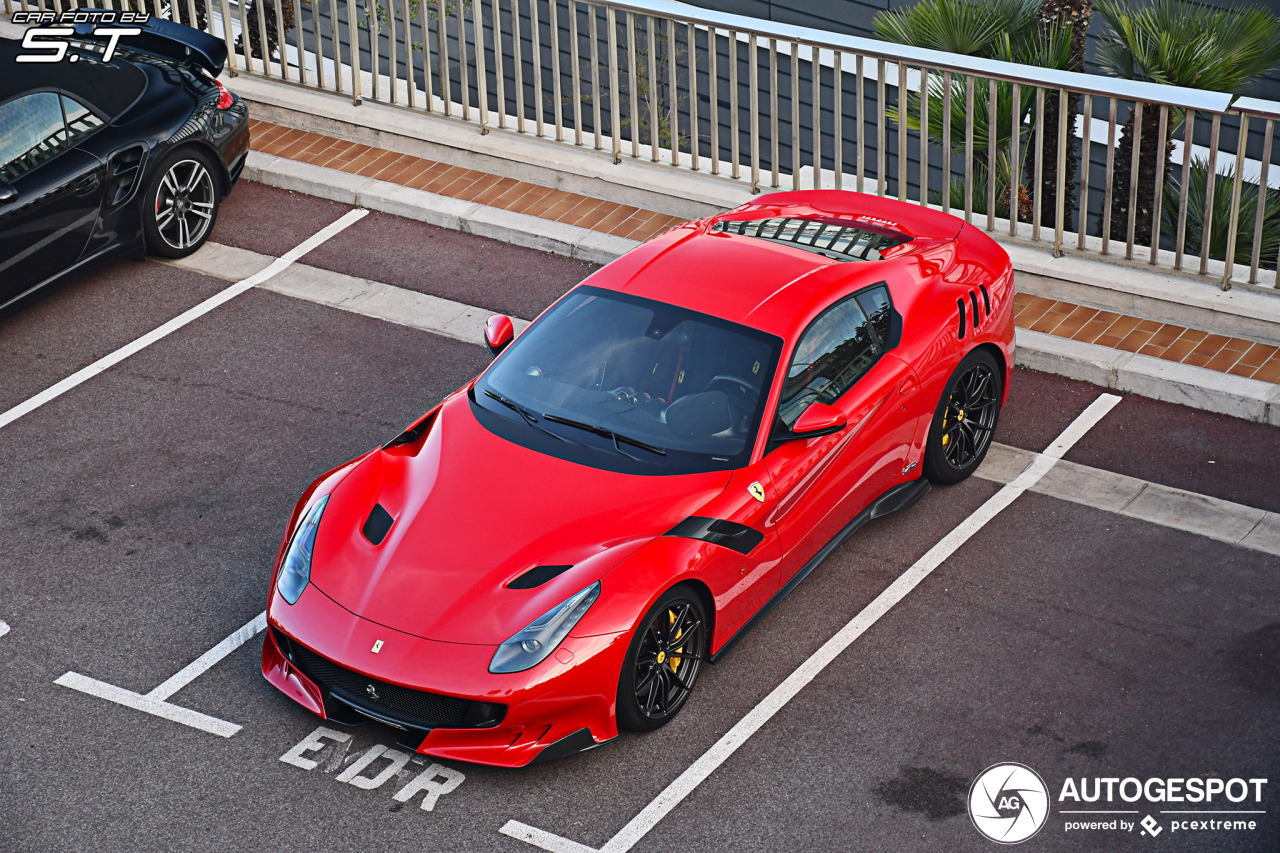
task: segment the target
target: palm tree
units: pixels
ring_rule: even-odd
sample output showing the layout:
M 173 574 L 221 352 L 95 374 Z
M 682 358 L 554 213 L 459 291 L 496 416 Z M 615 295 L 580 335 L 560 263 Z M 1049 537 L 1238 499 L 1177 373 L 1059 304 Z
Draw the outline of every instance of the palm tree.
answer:
M 901 10 L 880 12 L 873 18 L 873 26 L 881 39 L 902 44 L 985 58 L 995 58 L 1003 38 L 1007 36 L 1015 41 L 1025 38 L 1035 27 L 1037 0 L 993 0 L 985 3 L 966 0 L 923 0 L 913 6 Z
M 1036 18 L 1037 25 L 1046 40 L 1055 31 L 1065 30 L 1069 35 L 1069 53 L 1064 70 L 1085 72 L 1086 36 L 1093 9 L 1093 0 L 1042 0 Z M 1052 166 L 1043 170 L 1041 186 L 1037 190 L 1044 201 L 1041 206 L 1041 225 L 1054 227 L 1056 220 L 1057 172 L 1059 113 L 1059 98 L 1047 91 L 1044 107 L 1043 162 Z M 1069 93 L 1067 100 L 1068 141 L 1064 158 L 1064 227 L 1071 230 L 1076 203 L 1076 195 L 1073 191 L 1078 170 L 1079 156 L 1074 141 L 1074 117 L 1080 113 L 1081 94 Z M 1022 171 L 1034 179 L 1034 151 L 1029 149 Z
M 978 57 L 1060 69 L 1067 68 L 1073 43 L 1071 30 L 1058 23 L 1038 24 L 1039 0 L 924 0 L 906 9 L 878 13 L 873 22 L 880 38 L 904 44 Z M 1023 88 L 1018 103 L 1014 104 L 1012 83 L 998 83 L 995 117 L 991 117 L 987 97 L 974 98 L 974 150 L 985 151 L 993 133 L 998 155 L 995 183 L 998 215 L 1008 215 L 1012 193 L 1009 186 L 1011 126 L 1015 113 L 1024 121 L 1032 112 L 1035 96 L 1033 88 Z M 953 80 L 951 138 L 947 141 L 954 150 L 965 150 L 966 86 L 962 78 Z M 929 137 L 943 139 L 944 88 L 938 75 L 932 76 L 929 91 Z M 900 119 L 898 108 L 886 111 L 893 121 L 904 120 L 911 129 L 921 129 L 921 101 L 926 94 L 906 93 L 906 115 Z M 1018 218 L 1025 220 L 1031 217 L 1031 197 L 1020 182 L 1017 194 Z M 1024 157 L 1034 164 L 1033 130 L 1022 132 L 1019 163 Z M 975 160 L 974 185 L 987 185 L 986 161 Z M 950 198 L 963 197 L 963 183 L 951 177 Z M 1046 183 L 1055 184 L 1051 169 L 1056 166 L 1056 124 L 1054 142 Z M 975 210 L 985 212 L 985 194 L 974 193 Z M 1042 205 L 1042 215 L 1047 207 L 1052 222 L 1053 200 Z M 935 193 L 930 200 L 939 201 L 942 193 Z M 1023 175 L 1034 174 L 1034 170 L 1022 170 Z
M 1115 76 L 1227 93 L 1235 93 L 1280 60 L 1280 19 L 1262 7 L 1223 10 L 1211 9 L 1178 0 L 1146 0 L 1132 4 L 1114 0 L 1096 0 L 1096 9 L 1113 30 L 1100 44 L 1096 57 L 1103 68 Z M 1135 243 L 1150 245 L 1158 153 L 1168 175 L 1172 143 L 1159 138 L 1159 110 L 1154 107 L 1144 110 L 1140 129 L 1135 127 L 1135 113 L 1126 120 L 1117 150 L 1111 213 L 1111 238 L 1126 240 L 1131 178 L 1137 181 L 1135 228 Z M 1135 136 L 1139 139 L 1139 167 L 1132 177 L 1129 170 Z M 1175 125 L 1183 120 L 1181 112 L 1171 115 Z

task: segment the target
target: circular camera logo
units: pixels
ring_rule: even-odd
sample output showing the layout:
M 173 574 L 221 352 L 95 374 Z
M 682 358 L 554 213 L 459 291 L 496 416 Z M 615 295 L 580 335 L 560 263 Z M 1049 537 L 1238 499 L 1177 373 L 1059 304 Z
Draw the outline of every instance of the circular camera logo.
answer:
M 1043 780 L 1033 769 L 1017 763 L 1000 763 L 987 768 L 974 781 L 969 791 L 968 807 L 971 820 L 980 833 L 992 841 L 1004 844 L 1016 844 L 1031 838 L 1042 828 L 1049 814 L 1049 793 Z

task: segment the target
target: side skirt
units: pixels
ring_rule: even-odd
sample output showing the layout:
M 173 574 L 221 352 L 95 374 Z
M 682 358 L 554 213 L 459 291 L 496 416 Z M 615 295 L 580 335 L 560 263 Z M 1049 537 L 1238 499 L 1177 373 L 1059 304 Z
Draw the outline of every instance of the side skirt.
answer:
M 896 486 L 888 490 L 862 511 L 827 543 L 716 652 L 709 657 L 711 663 L 717 663 L 837 548 L 869 521 L 911 507 L 930 491 L 931 485 L 926 478 L 921 477 L 913 481 Z

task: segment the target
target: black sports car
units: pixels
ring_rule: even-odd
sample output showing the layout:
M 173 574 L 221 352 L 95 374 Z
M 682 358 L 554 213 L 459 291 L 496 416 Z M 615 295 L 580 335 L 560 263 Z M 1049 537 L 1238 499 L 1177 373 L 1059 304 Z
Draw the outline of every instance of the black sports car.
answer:
M 63 61 L 49 65 L 15 61 L 24 51 L 19 41 L 0 39 L 0 309 L 97 258 L 113 253 L 152 254 L 174 259 L 198 250 L 211 232 L 220 206 L 241 173 L 249 147 L 248 108 L 216 79 L 227 58 L 223 41 L 192 28 L 153 18 L 143 27 L 141 35 L 120 38 L 114 56 L 104 62 L 104 41 L 79 26 Z

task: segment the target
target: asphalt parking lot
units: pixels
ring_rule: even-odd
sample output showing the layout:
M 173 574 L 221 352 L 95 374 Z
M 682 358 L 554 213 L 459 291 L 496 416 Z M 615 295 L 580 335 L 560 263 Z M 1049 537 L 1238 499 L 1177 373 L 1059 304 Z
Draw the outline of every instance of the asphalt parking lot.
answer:
M 1033 491 L 1019 495 L 862 633 L 635 840 L 618 833 L 830 639 L 1002 487 L 985 478 L 934 491 L 910 510 L 871 523 L 839 549 L 718 666 L 707 668 L 687 709 L 668 727 L 547 765 L 513 772 L 417 757 L 400 767 L 384 756 L 351 773 L 370 748 L 394 746 L 394 732 L 369 723 L 302 746 L 322 723 L 268 686 L 259 675 L 259 634 L 174 692 L 168 702 L 241 727 L 227 738 L 54 683 L 69 672 L 145 695 L 261 613 L 272 559 L 295 498 L 316 475 L 388 438 L 489 363 L 486 349 L 473 343 L 255 287 L 0 429 L 0 618 L 10 629 L 0 641 L 0 850 L 535 850 L 500 830 L 514 820 L 583 846 L 642 851 L 992 850 L 965 813 L 970 782 L 987 766 L 1011 760 L 1035 768 L 1055 795 L 1066 777 L 1268 778 L 1252 831 L 1066 831 L 1062 802 L 1027 850 L 1280 850 L 1280 560 L 1274 555 Z M 19 404 L 227 287 L 223 278 L 152 262 L 122 261 L 99 269 L 0 316 L 0 413 Z M 372 213 L 301 258 L 300 264 L 530 318 L 593 269 L 590 265 Z M 1280 512 L 1280 433 L 1276 429 L 1130 396 L 1120 401 L 1066 453 L 1066 461 L 1264 510 Z M 221 215 L 216 242 L 277 258 L 348 211 L 342 206 L 242 182 Z M 1015 449 L 1043 452 L 1102 392 L 1082 383 L 1018 370 L 996 440 Z

